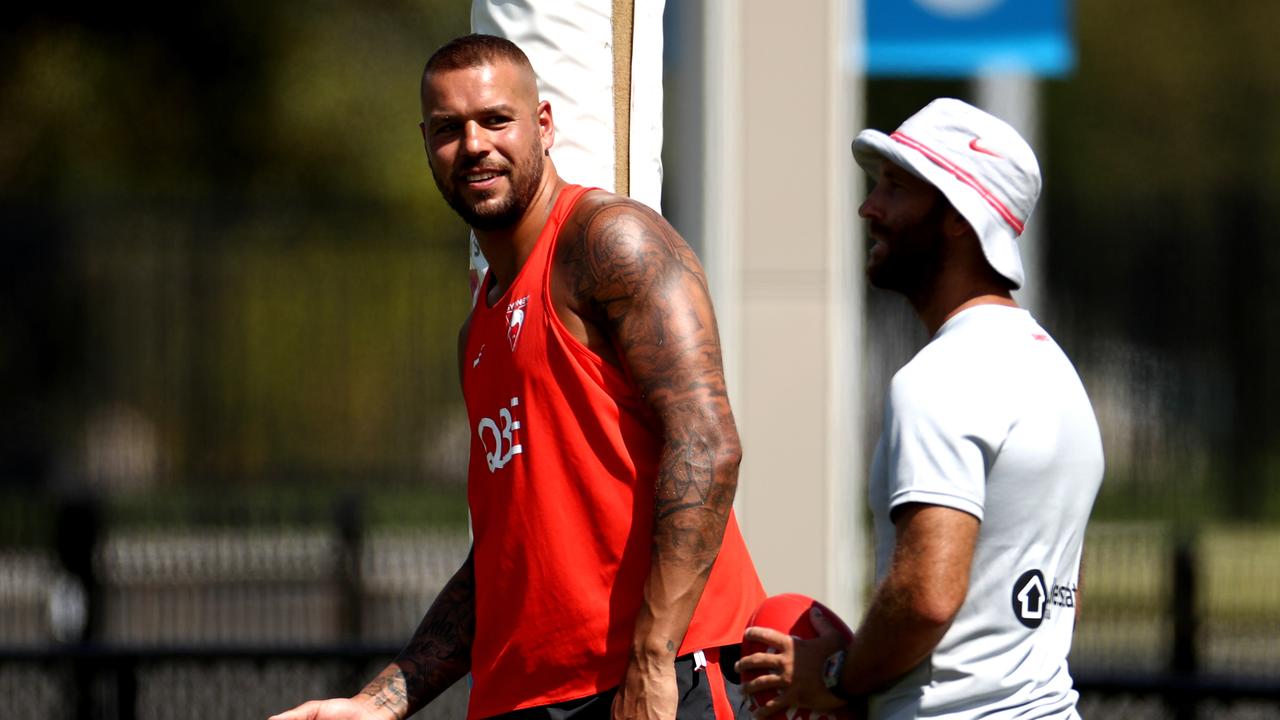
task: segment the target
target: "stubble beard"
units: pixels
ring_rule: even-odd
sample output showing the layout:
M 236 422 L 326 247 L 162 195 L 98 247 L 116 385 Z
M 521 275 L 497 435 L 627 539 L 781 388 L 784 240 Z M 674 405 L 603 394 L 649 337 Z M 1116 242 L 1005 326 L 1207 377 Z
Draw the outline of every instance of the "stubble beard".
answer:
M 497 202 L 482 201 L 474 204 L 463 199 L 455 178 L 447 183 L 432 167 L 433 177 L 439 190 L 449 206 L 473 229 L 483 231 L 500 230 L 514 226 L 529 208 L 540 184 L 543 173 L 543 149 L 539 138 L 535 138 L 524 158 L 516 160 L 506 175 L 510 186 L 509 192 Z
M 872 235 L 892 238 L 878 262 L 867 266 L 868 281 L 877 288 L 897 292 L 910 297 L 920 294 L 932 285 L 942 270 L 945 237 L 941 226 L 946 207 L 939 203 L 917 221 L 895 232 L 877 223 L 872 223 L 869 228 Z

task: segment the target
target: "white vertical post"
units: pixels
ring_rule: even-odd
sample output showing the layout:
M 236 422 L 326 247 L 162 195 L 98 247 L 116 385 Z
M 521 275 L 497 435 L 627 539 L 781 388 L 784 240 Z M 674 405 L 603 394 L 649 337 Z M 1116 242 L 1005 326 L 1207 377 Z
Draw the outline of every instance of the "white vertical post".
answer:
M 863 353 L 864 338 L 863 271 L 865 260 L 863 230 L 855 213 L 863 194 L 863 174 L 857 167 L 848 148 L 863 119 L 863 0 L 847 0 L 831 4 L 829 92 L 834 105 L 827 143 L 833 150 L 829 157 L 828 175 L 832 180 L 827 201 L 831 231 L 828 237 L 828 337 L 831 344 L 827 383 L 831 393 L 828 409 L 827 532 L 828 551 L 826 573 L 827 603 L 849 623 L 856 623 L 862 611 L 862 593 L 871 574 L 867 544 L 868 535 L 861 521 L 866 501 L 867 458 L 863 454 Z
M 978 106 L 1007 122 L 1017 130 L 1036 152 L 1037 157 L 1044 158 L 1039 146 L 1040 124 L 1038 81 L 1035 75 L 1028 72 L 1006 71 L 993 71 L 979 74 L 974 81 L 976 100 Z M 1041 314 L 1044 310 L 1044 280 L 1043 245 L 1039 219 L 1044 213 L 1044 199 L 1043 195 L 1018 241 L 1025 274 L 1025 281 L 1022 288 L 1013 294 L 1017 302 L 1042 320 Z

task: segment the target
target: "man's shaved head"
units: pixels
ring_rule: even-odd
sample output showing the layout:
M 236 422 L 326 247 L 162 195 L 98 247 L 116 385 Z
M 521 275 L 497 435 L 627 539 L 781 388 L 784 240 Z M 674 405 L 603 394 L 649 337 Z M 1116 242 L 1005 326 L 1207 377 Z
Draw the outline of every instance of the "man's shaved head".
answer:
M 533 89 L 533 97 L 537 99 L 536 76 L 528 58 L 520 48 L 505 38 L 482 34 L 471 34 L 454 39 L 437 49 L 428 60 L 424 68 L 422 80 L 422 89 L 425 95 L 427 81 L 433 74 L 450 71 L 466 69 L 503 62 L 509 63 L 520 69 Z

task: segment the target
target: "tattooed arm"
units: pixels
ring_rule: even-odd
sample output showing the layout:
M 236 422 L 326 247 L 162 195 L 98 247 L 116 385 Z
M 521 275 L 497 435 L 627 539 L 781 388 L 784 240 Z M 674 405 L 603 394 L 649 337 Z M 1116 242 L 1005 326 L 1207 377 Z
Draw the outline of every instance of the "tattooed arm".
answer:
M 469 669 L 471 644 L 474 637 L 474 579 L 472 556 L 467 559 L 439 594 L 407 645 L 390 665 L 362 690 L 358 697 L 374 707 L 392 709 L 394 717 L 401 718 L 411 715 L 464 676 Z
M 268 720 L 367 720 L 387 718 L 406 718 L 425 705 L 463 676 L 470 669 L 470 654 L 475 625 L 473 553 L 469 553 L 462 565 L 441 591 L 429 609 L 409 642 L 396 658 L 355 697 L 308 702 L 274 716 Z M 459 331 L 457 347 L 460 379 L 462 372 L 463 355 L 470 322 L 470 316 Z
M 409 642 L 394 660 L 355 697 L 306 702 L 269 720 L 364 720 L 376 718 L 406 718 L 425 705 L 467 673 L 470 666 L 470 650 L 474 632 L 474 578 L 472 560 L 470 555 L 435 600 Z
M 636 625 L 630 663 L 614 707 L 615 718 L 675 717 L 676 697 L 673 662 L 718 553 L 734 497 L 741 451 L 725 387 L 717 328 L 705 278 L 695 255 L 673 228 L 656 213 L 632 201 L 606 195 L 586 197 L 576 210 L 577 232 L 563 234 L 556 270 L 572 282 L 568 292 L 573 311 L 602 329 L 662 426 L 663 442 L 656 481 L 651 567 Z

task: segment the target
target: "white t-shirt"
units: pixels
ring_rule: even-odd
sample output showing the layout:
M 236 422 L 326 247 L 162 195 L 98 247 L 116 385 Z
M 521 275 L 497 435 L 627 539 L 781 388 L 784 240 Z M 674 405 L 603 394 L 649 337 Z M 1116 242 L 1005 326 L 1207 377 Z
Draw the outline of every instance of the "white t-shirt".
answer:
M 1097 422 L 1079 376 L 1061 349 L 1024 309 L 981 304 L 955 315 L 892 380 L 885 410 L 884 427 L 872 464 L 869 493 L 876 534 L 877 581 L 886 574 L 896 538 L 890 510 L 907 502 L 944 506 L 970 513 L 981 521 L 965 603 L 934 652 L 890 689 L 872 698 L 870 718 L 1077 718 L 1076 694 L 1067 668 L 1085 527 L 1103 475 L 1103 453 Z

